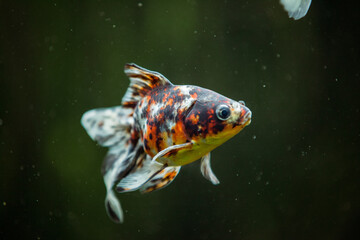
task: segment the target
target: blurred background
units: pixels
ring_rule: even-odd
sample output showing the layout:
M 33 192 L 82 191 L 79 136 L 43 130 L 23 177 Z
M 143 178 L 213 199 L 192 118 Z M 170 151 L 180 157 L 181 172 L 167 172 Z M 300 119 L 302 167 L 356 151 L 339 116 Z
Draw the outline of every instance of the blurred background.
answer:
M 299 21 L 290 20 L 278 0 L 248 1 L 129 1 L 75 1 L 0 1 L 0 215 L 0 239 L 263 239 L 357 239 L 359 232 L 360 114 L 359 25 L 358 2 L 347 3 L 339 1 L 314 1 L 307 15 Z M 136 192 L 118 195 L 125 212 L 125 224 L 117 225 L 109 220 L 104 209 L 105 189 L 100 171 L 101 162 L 107 150 L 96 145 L 88 136 L 80 124 L 80 118 L 85 111 L 93 108 L 119 105 L 129 81 L 122 71 L 126 62 L 134 62 L 146 68 L 160 72 L 176 84 L 191 84 L 211 89 L 236 100 L 244 100 L 253 112 L 253 122 L 238 135 L 212 153 L 212 167 L 221 184 L 215 187 L 201 176 L 198 162 L 185 166 L 174 182 L 163 190 L 147 194 Z

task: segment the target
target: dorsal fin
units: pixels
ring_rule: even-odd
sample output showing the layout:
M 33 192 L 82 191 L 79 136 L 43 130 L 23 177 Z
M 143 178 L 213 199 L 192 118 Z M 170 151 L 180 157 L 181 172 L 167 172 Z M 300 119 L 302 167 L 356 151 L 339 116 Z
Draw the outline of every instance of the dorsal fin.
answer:
M 130 84 L 122 100 L 122 107 L 135 108 L 138 102 L 150 91 L 154 88 L 159 86 L 168 85 L 172 85 L 172 83 L 165 77 L 161 74 L 157 72 L 151 71 L 141 67 L 133 63 L 125 65 L 124 71 L 126 75 L 130 78 Z

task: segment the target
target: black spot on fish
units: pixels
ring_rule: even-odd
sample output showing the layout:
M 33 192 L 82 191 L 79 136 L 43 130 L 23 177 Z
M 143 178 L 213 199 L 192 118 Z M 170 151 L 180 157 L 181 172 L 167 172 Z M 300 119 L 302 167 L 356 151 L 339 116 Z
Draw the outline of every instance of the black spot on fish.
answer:
M 140 113 L 141 118 L 144 118 L 148 116 L 147 107 L 143 107 L 141 111 L 141 115 Z
M 158 137 L 156 140 L 156 147 L 158 152 L 160 152 L 162 150 L 161 147 L 161 143 L 163 140 L 163 138 L 162 137 Z
M 133 91 L 132 94 L 134 96 L 139 96 L 140 95 L 138 91 Z
M 150 148 L 148 144 L 148 140 L 146 139 L 144 139 L 144 147 L 148 152 L 150 149 Z
M 198 124 L 192 124 L 192 122 L 190 121 L 186 124 L 185 128 L 186 126 L 186 131 L 189 133 L 190 137 L 197 136 L 198 136 Z
M 225 125 L 222 123 L 217 123 L 213 128 L 213 133 L 217 134 L 218 133 L 222 131 L 224 129 Z
M 109 215 L 113 221 L 119 223 L 120 221 L 120 220 L 113 209 L 112 209 L 109 201 L 108 200 L 106 205 L 107 211 Z
M 135 108 L 137 104 L 137 102 L 133 101 L 128 101 L 130 102 L 125 102 L 122 104 L 124 108 Z
M 200 89 L 198 88 L 192 88 L 189 92 L 190 95 L 192 95 L 196 93 L 197 95 L 199 93 Z
M 149 80 L 147 76 L 146 74 L 146 76 L 141 74 L 131 74 L 130 77 L 134 78 L 138 78 L 144 80 L 144 81 L 148 81 Z
M 168 105 L 167 105 L 164 110 L 164 114 L 166 118 L 166 119 L 171 120 L 175 119 L 174 118 L 174 114 L 175 110 L 172 106 Z
M 126 190 L 122 187 L 118 186 L 116 186 L 116 191 L 120 193 L 124 191 Z
M 152 179 L 151 182 L 154 183 L 160 180 L 162 178 L 155 178 L 157 179 Z

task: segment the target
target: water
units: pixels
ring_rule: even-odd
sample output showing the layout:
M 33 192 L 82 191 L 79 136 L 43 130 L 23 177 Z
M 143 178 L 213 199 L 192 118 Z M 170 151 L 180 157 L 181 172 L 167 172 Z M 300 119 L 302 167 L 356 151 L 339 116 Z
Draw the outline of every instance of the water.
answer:
M 301 20 L 293 21 L 276 1 L 220 1 L 211 3 L 196 1 L 141 1 L 95 1 L 85 3 L 8 1 L 1 4 L 0 50 L 0 212 L 1 216 L 0 239 L 293 239 L 348 239 L 359 234 L 356 223 L 359 218 L 359 95 L 359 40 L 356 34 L 359 17 L 355 6 L 343 3 L 313 2 L 308 14 Z M 237 100 L 244 100 L 253 113 L 252 123 L 233 139 L 212 152 L 212 168 L 221 183 L 215 187 L 201 176 L 198 162 L 185 166 L 172 185 L 160 191 L 142 195 L 137 192 L 118 195 L 125 210 L 125 224 L 119 225 L 113 224 L 106 215 L 103 203 L 106 194 L 99 168 L 107 150 L 94 145 L 80 125 L 81 115 L 88 109 L 118 105 L 129 83 L 122 69 L 126 62 L 134 62 L 149 69 L 159 71 L 176 84 L 191 84 L 211 89 Z

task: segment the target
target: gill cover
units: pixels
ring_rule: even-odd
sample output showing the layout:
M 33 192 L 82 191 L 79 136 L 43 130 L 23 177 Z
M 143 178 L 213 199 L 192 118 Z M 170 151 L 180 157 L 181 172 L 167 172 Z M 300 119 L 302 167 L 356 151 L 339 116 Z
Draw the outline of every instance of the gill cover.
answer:
M 224 102 L 214 97 L 214 101 L 202 101 L 201 99 L 194 101 L 193 105 L 189 109 L 187 115 L 184 122 L 187 133 L 190 138 L 198 137 L 205 138 L 209 135 L 207 134 L 215 135 L 223 130 L 226 123 L 226 121 L 221 120 L 217 115 L 216 110 L 218 105 L 225 105 L 221 102 Z

